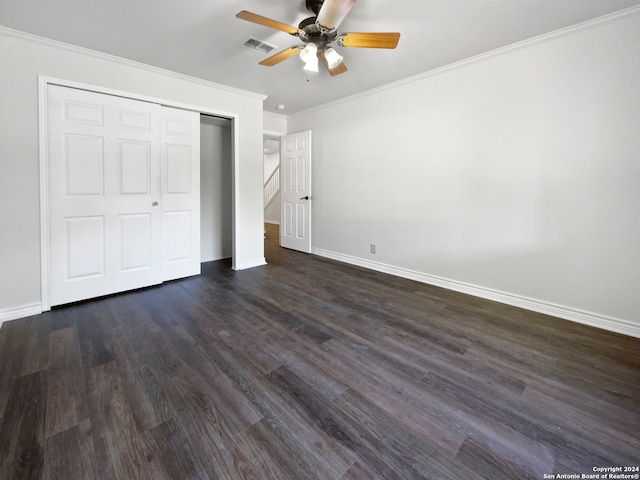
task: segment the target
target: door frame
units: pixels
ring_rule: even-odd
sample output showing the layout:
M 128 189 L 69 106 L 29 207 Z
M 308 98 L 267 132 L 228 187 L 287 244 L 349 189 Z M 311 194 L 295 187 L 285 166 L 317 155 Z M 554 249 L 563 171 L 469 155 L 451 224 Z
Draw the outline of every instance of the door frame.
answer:
M 232 268 L 236 271 L 236 249 L 237 243 L 236 226 L 239 222 L 238 216 L 239 192 L 238 184 L 239 178 L 239 141 L 237 133 L 237 123 L 239 119 L 238 114 L 200 106 L 124 91 L 70 80 L 38 75 L 38 108 L 39 142 L 40 205 L 40 234 L 41 256 L 41 308 L 42 312 L 51 310 L 49 290 L 50 286 L 49 278 L 50 272 L 49 264 L 51 254 L 50 250 L 49 211 L 49 178 L 48 135 L 47 121 L 48 85 L 55 85 L 89 91 L 102 94 L 117 96 L 210 115 L 231 119 L 232 151 Z

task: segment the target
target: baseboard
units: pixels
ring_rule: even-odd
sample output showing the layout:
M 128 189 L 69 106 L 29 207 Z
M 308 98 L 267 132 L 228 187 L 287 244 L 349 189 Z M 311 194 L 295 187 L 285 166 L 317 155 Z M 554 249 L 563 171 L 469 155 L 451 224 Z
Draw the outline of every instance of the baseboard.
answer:
M 264 223 L 275 225 L 280 225 L 280 222 L 278 221 L 266 220 L 265 218 Z
M 238 262 L 234 268 L 234 270 L 238 271 L 265 265 L 267 264 L 265 257 L 260 257 L 260 258 L 248 260 L 242 262 Z
M 352 256 L 313 247 L 312 254 L 377 271 L 471 295 L 505 304 L 583 324 L 635 337 L 640 338 L 640 324 L 617 318 L 605 316 L 521 296 L 448 279 Z
M 43 312 L 41 304 L 34 304 L 17 308 L 5 310 L 0 310 L 0 326 L 3 322 L 31 316 L 40 314 Z

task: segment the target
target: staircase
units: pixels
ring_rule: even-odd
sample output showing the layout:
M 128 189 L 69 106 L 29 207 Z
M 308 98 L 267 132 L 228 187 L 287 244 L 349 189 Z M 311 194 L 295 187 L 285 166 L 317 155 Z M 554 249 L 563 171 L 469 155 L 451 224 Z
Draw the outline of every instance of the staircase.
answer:
M 264 209 L 266 210 L 270 205 L 276 196 L 279 191 L 280 187 L 280 167 L 278 166 L 273 172 L 265 183 L 264 186 Z

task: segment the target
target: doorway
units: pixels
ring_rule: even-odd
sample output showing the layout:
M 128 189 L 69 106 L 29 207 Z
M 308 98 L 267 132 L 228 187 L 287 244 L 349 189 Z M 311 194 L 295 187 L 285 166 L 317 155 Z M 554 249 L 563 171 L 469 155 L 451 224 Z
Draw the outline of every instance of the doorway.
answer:
M 201 187 L 200 192 L 201 216 L 201 262 L 208 262 L 232 258 L 233 222 L 233 199 L 232 192 L 233 172 L 231 120 L 227 118 L 201 114 L 200 119 Z
M 280 165 L 280 136 L 270 136 L 264 135 L 263 142 L 263 154 L 264 204 L 264 223 L 279 225 L 281 212 L 280 201 L 280 173 L 279 169 Z
M 281 161 L 280 166 L 281 182 L 281 206 L 280 245 L 283 247 L 311 254 L 312 212 L 311 204 L 312 196 L 312 163 L 311 130 L 281 136 Z

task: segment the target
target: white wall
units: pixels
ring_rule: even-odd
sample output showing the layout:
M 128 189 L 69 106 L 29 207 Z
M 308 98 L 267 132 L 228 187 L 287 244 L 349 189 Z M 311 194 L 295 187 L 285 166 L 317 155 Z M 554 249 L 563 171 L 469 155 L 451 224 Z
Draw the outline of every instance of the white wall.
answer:
M 263 122 L 264 134 L 269 136 L 276 137 L 286 134 L 287 130 L 287 118 L 285 115 L 268 112 L 263 112 Z
M 0 78 L 0 197 L 0 321 L 40 311 L 40 265 L 38 121 L 38 75 L 50 76 L 201 107 L 237 115 L 235 132 L 238 163 L 236 173 L 239 186 L 236 196 L 238 216 L 235 235 L 236 248 L 234 261 L 239 269 L 264 263 L 262 176 L 263 97 L 197 80 L 113 57 L 44 40 L 0 27 L 0 50 L 2 69 Z
M 637 293 L 640 282 L 640 17 L 638 13 L 525 44 L 321 108 L 288 117 L 288 132 L 313 130 L 313 252 L 561 316 L 640 336 L 640 304 Z M 369 254 L 370 243 L 377 244 L 377 255 Z
M 201 119 L 201 133 L 200 137 L 201 147 L 201 209 L 201 258 L 203 262 L 218 260 L 232 257 L 232 184 L 233 180 L 232 171 L 233 162 L 232 153 L 231 121 L 203 115 Z

